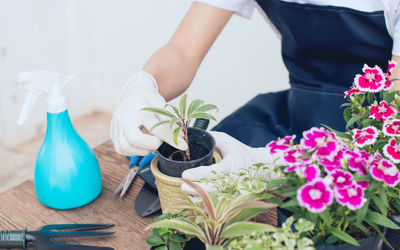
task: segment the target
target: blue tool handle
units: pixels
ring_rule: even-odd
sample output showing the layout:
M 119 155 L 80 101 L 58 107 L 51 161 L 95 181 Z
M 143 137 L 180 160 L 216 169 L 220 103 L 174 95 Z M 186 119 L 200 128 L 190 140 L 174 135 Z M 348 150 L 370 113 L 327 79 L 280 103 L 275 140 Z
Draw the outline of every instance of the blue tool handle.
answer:
M 142 157 L 143 156 L 136 155 L 138 156 L 128 156 L 129 160 L 130 158 L 130 162 L 129 166 L 130 168 L 134 166 L 138 165 L 139 162 Z
M 143 158 L 139 163 L 140 168 L 143 168 L 150 164 L 153 159 L 157 154 L 151 152 Z
M 26 230 L 5 230 L 1 231 L 0 229 L 0 248 L 4 248 L 9 249 L 13 248 L 26 249 Z

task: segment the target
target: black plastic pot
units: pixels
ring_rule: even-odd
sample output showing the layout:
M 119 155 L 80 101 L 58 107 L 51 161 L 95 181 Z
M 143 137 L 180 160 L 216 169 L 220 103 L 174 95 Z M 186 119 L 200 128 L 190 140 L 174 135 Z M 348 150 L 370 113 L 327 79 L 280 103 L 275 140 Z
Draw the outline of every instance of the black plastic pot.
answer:
M 161 172 L 169 176 L 176 177 L 181 177 L 183 171 L 188 169 L 197 167 L 202 166 L 210 166 L 213 162 L 213 155 L 215 147 L 215 141 L 213 137 L 206 131 L 196 128 L 188 128 L 189 147 L 191 159 L 190 161 L 183 161 L 180 153 L 175 153 L 177 149 L 164 142 L 159 148 L 157 152 L 159 156 L 159 168 Z M 172 160 L 168 158 L 174 153 Z
M 400 249 L 400 230 L 393 229 L 387 228 L 386 231 L 386 238 L 390 244 L 391 244 L 394 249 Z M 390 216 L 389 218 L 398 225 L 400 226 L 400 215 L 396 215 L 398 216 Z M 384 245 L 382 249 L 385 250 L 390 250 L 391 248 L 385 244 Z
M 316 250 L 382 250 L 383 242 L 383 241 L 380 237 L 376 236 L 372 237 L 360 240 L 357 242 L 361 245 L 359 247 L 349 244 L 345 243 L 345 244 L 336 245 L 322 244 L 316 246 Z M 281 227 L 282 225 L 291 214 L 289 211 L 279 208 L 278 209 L 278 226 Z M 396 249 L 400 249 L 395 247 L 394 247 Z

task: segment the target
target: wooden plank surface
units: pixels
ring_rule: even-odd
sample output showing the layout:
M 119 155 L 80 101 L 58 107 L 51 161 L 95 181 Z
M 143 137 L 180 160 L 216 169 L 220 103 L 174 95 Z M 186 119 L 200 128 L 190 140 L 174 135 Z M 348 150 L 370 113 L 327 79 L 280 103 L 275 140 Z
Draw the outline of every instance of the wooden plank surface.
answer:
M 114 223 L 115 227 L 107 230 L 117 232 L 113 236 L 102 239 L 87 239 L 71 240 L 67 243 L 75 243 L 87 245 L 108 246 L 120 250 L 150 249 L 144 239 L 151 233 L 148 231 L 144 231 L 145 226 L 152 222 L 153 216 L 142 218 L 137 215 L 134 208 L 134 201 L 144 182 L 140 177 L 136 178 L 132 186 L 123 200 L 119 198 L 114 197 L 113 193 L 127 172 L 129 162 L 124 156 L 120 156 L 115 153 L 112 143 L 109 141 L 95 148 L 95 152 L 100 163 L 103 181 L 103 189 L 101 195 L 93 202 L 81 208 L 70 210 L 56 210 L 48 208 L 41 204 L 38 200 L 35 193 L 34 184 L 32 180 L 27 181 L 20 185 L 0 194 L 0 230 L 22 229 L 27 228 L 33 230 L 47 224 L 82 223 Z M 276 213 L 270 213 L 264 217 L 264 220 L 274 225 L 276 221 Z

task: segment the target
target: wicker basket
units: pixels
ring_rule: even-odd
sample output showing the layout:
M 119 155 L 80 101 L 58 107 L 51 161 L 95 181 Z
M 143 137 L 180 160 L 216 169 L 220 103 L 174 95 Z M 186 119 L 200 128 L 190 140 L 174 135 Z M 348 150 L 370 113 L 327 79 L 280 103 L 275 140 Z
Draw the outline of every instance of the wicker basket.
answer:
M 175 206 L 178 204 L 180 204 L 185 201 L 185 199 L 182 193 L 181 188 L 182 182 L 183 184 L 182 178 L 172 177 L 164 174 L 159 170 L 158 165 L 158 156 L 152 160 L 150 168 L 155 178 L 161 205 L 162 211 L 164 213 L 173 213 L 171 214 L 178 213 L 181 209 Z M 214 151 L 214 158 L 215 162 L 219 162 L 221 159 L 220 155 Z

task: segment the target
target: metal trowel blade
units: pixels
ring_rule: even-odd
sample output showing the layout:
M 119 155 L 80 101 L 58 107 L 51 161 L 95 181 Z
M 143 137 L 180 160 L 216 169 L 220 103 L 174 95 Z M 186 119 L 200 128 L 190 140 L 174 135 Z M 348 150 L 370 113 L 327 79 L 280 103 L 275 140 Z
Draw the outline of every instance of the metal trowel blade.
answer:
M 146 183 L 145 183 L 139 193 L 135 201 L 135 209 L 139 216 L 143 217 L 148 216 L 154 213 L 159 211 L 161 208 L 160 201 L 159 199 L 157 190 L 153 188 L 150 184 Z

